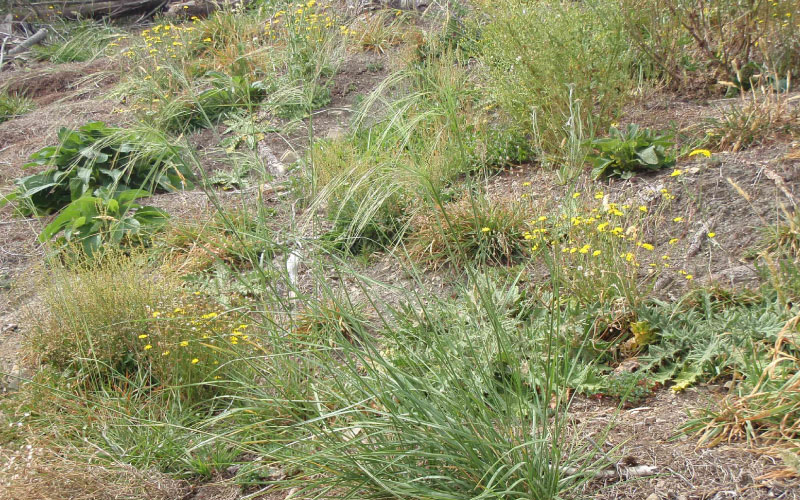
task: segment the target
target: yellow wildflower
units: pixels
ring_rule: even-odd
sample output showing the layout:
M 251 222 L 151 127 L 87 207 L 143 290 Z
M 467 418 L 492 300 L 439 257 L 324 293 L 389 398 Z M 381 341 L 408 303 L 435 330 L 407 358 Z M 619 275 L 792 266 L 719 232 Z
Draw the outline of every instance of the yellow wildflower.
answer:
M 692 151 L 691 151 L 688 156 L 691 157 L 698 155 L 702 155 L 706 157 L 711 157 L 711 153 L 709 150 L 705 149 L 696 149 Z

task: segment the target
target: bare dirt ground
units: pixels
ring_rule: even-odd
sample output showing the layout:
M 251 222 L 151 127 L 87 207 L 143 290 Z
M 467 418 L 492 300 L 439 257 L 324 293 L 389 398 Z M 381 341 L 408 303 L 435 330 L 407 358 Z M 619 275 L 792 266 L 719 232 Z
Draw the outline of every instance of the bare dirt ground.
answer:
M 654 477 L 633 479 L 629 481 L 607 480 L 595 480 L 586 485 L 584 493 L 598 499 L 700 500 L 732 498 L 746 499 L 779 498 L 793 499 L 800 498 L 800 480 L 771 478 L 771 474 L 783 469 L 782 461 L 751 451 L 741 443 L 724 443 L 712 448 L 699 448 L 691 437 L 677 432 L 688 419 L 690 410 L 715 407 L 715 400 L 724 394 L 720 387 L 703 385 L 677 394 L 665 389 L 634 408 L 620 409 L 617 403 L 610 400 L 578 399 L 572 409 L 579 428 L 587 435 L 593 436 L 604 451 L 625 458 L 625 463 L 655 467 L 657 473 Z
M 634 204 L 649 203 L 648 195 L 666 187 L 677 197 L 659 216 L 667 220 L 682 216 L 686 221 L 675 234 L 651 234 L 656 254 L 667 251 L 671 237 L 681 237 L 683 259 L 675 264 L 698 277 L 698 281 L 740 286 L 756 284 L 759 275 L 746 253 L 761 240 L 760 228 L 779 219 L 782 207 L 795 208 L 800 191 L 800 143 L 778 142 L 739 152 L 714 154 L 713 159 L 684 161 L 677 166 L 685 172 L 677 179 L 665 171 L 623 180 L 596 182 L 583 175 L 578 181 L 576 189 L 587 192 L 603 190 L 613 202 Z M 621 498 L 659 500 L 746 498 L 800 498 L 800 483 L 795 479 L 770 480 L 765 476 L 784 467 L 778 460 L 751 452 L 746 443 L 727 443 L 711 449 L 697 449 L 692 438 L 675 437 L 689 410 L 713 405 L 720 392 L 718 387 L 697 387 L 678 395 L 664 389 L 637 408 L 618 410 L 618 403 L 609 400 L 579 399 L 572 409 L 571 418 L 596 437 L 611 429 L 600 443 L 605 450 L 634 458 L 640 464 L 656 466 L 658 475 L 629 481 L 592 481 L 582 493 L 601 499 Z M 102 99 L 116 79 L 108 60 L 55 66 L 41 65 L 28 72 L 3 72 L 0 86 L 26 90 L 38 103 L 35 111 L 0 125 L 0 192 L 9 192 L 13 180 L 26 172 L 20 168 L 30 154 L 53 141 L 59 127 L 73 127 L 96 119 L 119 125 L 126 122 L 128 114 L 117 112 L 122 104 Z M 10 207 L 0 209 L 0 373 L 12 374 L 21 372 L 20 357 L 25 328 L 19 311 L 35 297 L 26 284 L 34 265 L 41 261 L 45 249 L 35 240 L 43 221 L 15 217 Z M 384 55 L 356 53 L 347 56 L 333 84 L 331 104 L 314 116 L 315 135 L 332 138 L 346 131 L 357 96 L 366 94 L 386 76 L 386 69 L 371 70 L 369 64 L 387 62 Z M 554 181 L 554 175 L 532 165 L 509 170 L 490 180 L 489 191 L 497 197 L 529 195 L 544 205 L 555 206 L 568 195 L 568 189 Z M 627 117 L 643 125 L 662 125 L 672 120 L 687 124 L 717 113 L 717 103 L 689 102 L 664 94 L 657 102 L 633 107 Z M 194 487 L 159 476 L 152 476 L 153 490 L 131 492 L 132 498 L 197 499 L 237 498 L 238 490 L 229 484 Z M 201 190 L 155 196 L 151 201 L 188 221 L 208 221 L 216 209 Z M 378 255 L 365 266 L 365 274 L 403 287 L 411 283 L 391 255 Z M 288 138 L 274 134 L 264 140 L 277 157 L 293 149 L 303 154 L 308 134 L 301 132 Z M 661 282 L 657 294 L 676 297 L 691 284 L 674 278 Z M 191 140 L 202 148 L 215 148 L 220 130 L 200 132 Z M 287 208 L 277 196 L 269 199 L 285 217 L 276 217 L 276 231 L 287 222 Z M 256 198 L 220 193 L 224 204 L 255 203 Z M 445 293 L 447 276 L 432 274 L 427 278 L 431 287 Z M 698 248 L 691 248 L 695 233 L 716 232 L 715 240 L 704 239 Z M 210 173 L 227 167 L 209 155 L 204 166 Z M 13 375 L 0 382 L 5 389 L 14 388 Z M 19 481 L 34 480 L 29 475 Z

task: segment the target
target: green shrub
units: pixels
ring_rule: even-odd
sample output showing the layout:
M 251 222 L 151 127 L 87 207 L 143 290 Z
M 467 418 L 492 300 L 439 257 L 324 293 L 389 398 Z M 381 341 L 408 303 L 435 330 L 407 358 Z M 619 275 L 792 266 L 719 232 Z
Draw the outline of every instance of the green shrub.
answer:
M 657 133 L 648 129 L 640 129 L 636 124 L 629 124 L 625 130 L 620 130 L 615 127 L 611 127 L 609 137 L 591 140 L 588 144 L 595 150 L 587 158 L 594 163 L 592 174 L 595 179 L 604 176 L 616 176 L 626 179 L 632 177 L 635 173 L 643 171 L 656 170 L 674 165 L 676 159 L 667 152 L 673 146 L 670 135 Z
M 772 79 L 777 87 L 787 84 L 786 75 L 800 75 L 800 30 L 796 21 L 800 13 L 800 6 L 795 2 L 771 2 L 728 0 L 620 0 L 621 20 L 625 25 L 625 30 L 639 53 L 639 59 L 643 66 L 648 66 L 654 75 L 667 79 L 675 86 L 707 86 L 724 80 L 743 90 L 749 89 L 751 76 L 758 72 Z
M 58 133 L 59 144 L 46 147 L 30 156 L 30 160 L 24 167 L 49 167 L 42 172 L 15 180 L 16 190 L 5 198 L 2 202 L 16 201 L 19 211 L 24 214 L 46 214 L 56 211 L 87 194 L 94 194 L 98 187 L 121 191 L 128 189 L 160 190 L 169 191 L 191 187 L 193 175 L 180 159 L 176 150 L 165 143 L 164 138 L 149 130 L 123 129 L 108 126 L 101 122 L 91 122 L 75 130 L 63 128 Z
M 540 134 L 543 148 L 551 153 L 561 152 L 562 142 L 577 121 L 587 126 L 588 136 L 595 130 L 602 129 L 618 115 L 620 107 L 627 99 L 632 84 L 629 42 L 617 24 L 618 10 L 613 2 L 594 0 L 579 2 L 566 2 L 555 0 L 532 2 L 522 0 L 478 1 L 478 11 L 481 15 L 481 60 L 488 71 L 487 85 L 496 103 L 529 134 Z

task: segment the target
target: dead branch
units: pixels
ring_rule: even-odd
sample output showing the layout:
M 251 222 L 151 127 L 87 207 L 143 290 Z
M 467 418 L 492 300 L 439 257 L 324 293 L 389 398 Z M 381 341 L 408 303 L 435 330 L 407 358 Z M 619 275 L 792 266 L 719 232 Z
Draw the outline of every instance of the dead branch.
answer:
M 38 30 L 35 34 L 28 38 L 12 49 L 8 51 L 8 56 L 13 56 L 21 53 L 25 51 L 35 44 L 39 43 L 44 40 L 47 35 L 48 31 L 46 28 L 41 28 L 43 29 Z

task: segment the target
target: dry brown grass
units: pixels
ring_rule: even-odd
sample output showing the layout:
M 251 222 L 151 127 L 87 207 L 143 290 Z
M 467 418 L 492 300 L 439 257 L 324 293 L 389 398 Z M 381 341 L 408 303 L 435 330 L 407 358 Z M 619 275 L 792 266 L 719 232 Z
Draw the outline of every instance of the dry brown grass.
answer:
M 369 13 L 355 20 L 348 29 L 354 44 L 363 50 L 383 53 L 391 47 L 399 45 L 414 35 L 417 30 L 406 22 L 406 17 L 398 11 L 383 10 L 375 13 Z
M 800 133 L 800 95 L 790 96 L 773 92 L 771 88 L 761 87 L 761 89 L 743 93 L 739 103 L 735 104 L 724 110 L 720 118 L 713 121 L 713 126 L 706 132 L 713 146 L 720 150 L 729 150 L 734 152 L 776 140 L 794 137 Z
M 174 500 L 185 498 L 190 489 L 188 483 L 151 470 L 143 471 L 125 464 L 99 465 L 71 460 L 59 453 L 45 448 L 23 446 L 18 451 L 0 447 L 0 500 L 120 500 L 125 499 Z
M 800 350 L 800 337 L 798 333 L 799 315 L 787 322 L 779 334 L 771 350 L 770 359 L 760 376 L 744 394 L 730 394 L 719 403 L 719 410 L 713 414 L 697 432 L 700 444 L 712 447 L 720 443 L 747 440 L 754 448 L 776 455 L 786 450 L 796 450 L 800 441 Z

